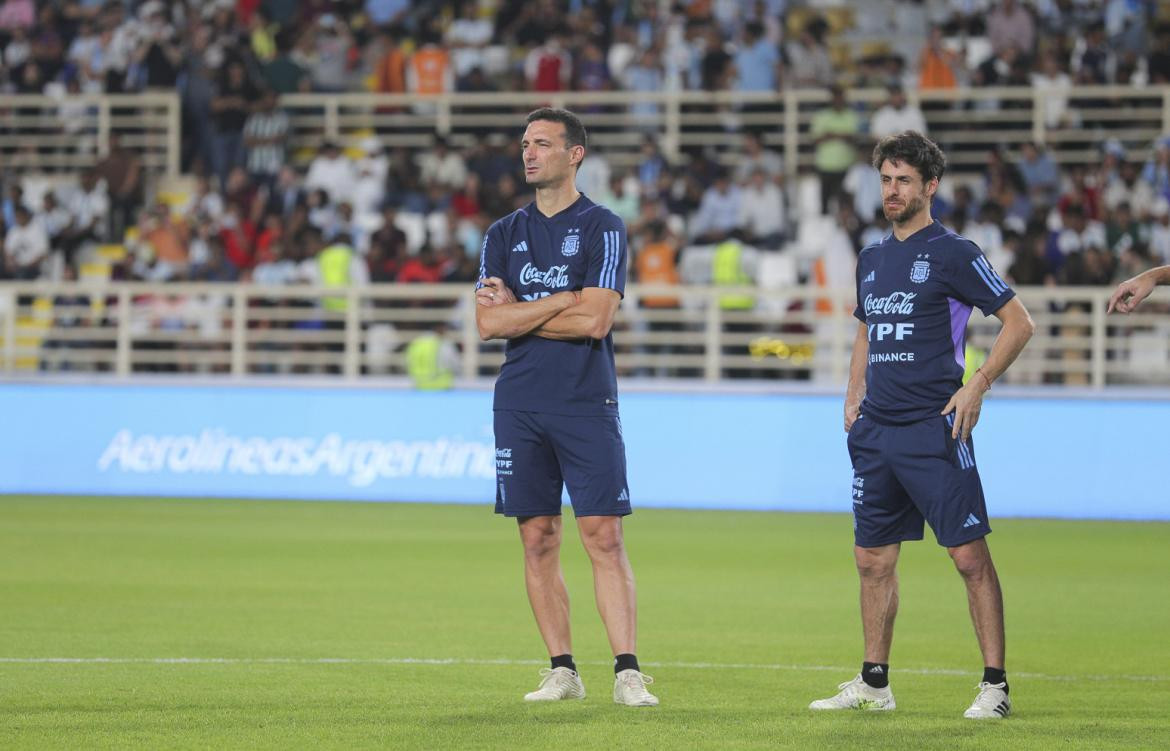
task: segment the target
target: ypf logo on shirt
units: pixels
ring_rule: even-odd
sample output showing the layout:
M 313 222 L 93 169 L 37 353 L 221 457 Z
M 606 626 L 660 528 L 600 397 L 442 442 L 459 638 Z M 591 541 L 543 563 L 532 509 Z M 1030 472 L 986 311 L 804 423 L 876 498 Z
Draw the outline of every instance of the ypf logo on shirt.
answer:
M 561 250 L 562 256 L 569 257 L 576 255 L 579 250 L 579 229 L 571 229 L 568 235 L 564 238 Z

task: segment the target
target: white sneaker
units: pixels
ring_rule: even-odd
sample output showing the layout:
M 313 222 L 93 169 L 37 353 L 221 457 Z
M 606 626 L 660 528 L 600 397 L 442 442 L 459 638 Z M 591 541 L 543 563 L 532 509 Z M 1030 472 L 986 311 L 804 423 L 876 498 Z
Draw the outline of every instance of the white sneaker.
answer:
M 1001 719 L 1007 717 L 1011 712 L 1011 702 L 1005 688 L 1007 683 L 993 684 L 981 681 L 977 686 L 979 693 L 973 703 L 964 713 L 964 718 L 975 719 Z
M 840 684 L 838 694 L 829 698 L 811 702 L 809 708 L 815 710 L 831 710 L 850 709 L 874 711 L 894 710 L 896 706 L 892 691 L 888 686 L 880 689 L 871 687 L 863 681 L 862 677 L 859 673 L 853 680 Z
M 585 689 L 578 673 L 566 667 L 544 668 L 540 670 L 542 679 L 537 690 L 526 694 L 525 701 L 552 701 L 568 699 L 585 699 Z
M 613 694 L 615 703 L 631 706 L 657 706 L 659 702 L 658 698 L 647 691 L 646 686 L 654 682 L 653 678 L 633 669 L 627 669 L 616 673 Z

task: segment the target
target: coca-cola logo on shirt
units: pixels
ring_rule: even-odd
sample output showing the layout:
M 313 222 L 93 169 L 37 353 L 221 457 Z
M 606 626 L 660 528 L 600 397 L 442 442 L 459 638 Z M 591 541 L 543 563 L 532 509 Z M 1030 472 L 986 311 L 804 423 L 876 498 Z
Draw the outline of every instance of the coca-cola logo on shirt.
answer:
M 520 273 L 520 283 L 525 285 L 532 284 L 537 284 L 554 289 L 568 287 L 569 281 L 567 273 L 568 265 L 560 265 L 551 267 L 547 270 L 542 271 L 530 262 L 525 264 Z
M 872 315 L 911 315 L 915 309 L 912 301 L 918 294 L 899 291 L 883 297 L 875 297 L 871 294 L 867 295 L 864 301 L 864 308 L 867 316 Z

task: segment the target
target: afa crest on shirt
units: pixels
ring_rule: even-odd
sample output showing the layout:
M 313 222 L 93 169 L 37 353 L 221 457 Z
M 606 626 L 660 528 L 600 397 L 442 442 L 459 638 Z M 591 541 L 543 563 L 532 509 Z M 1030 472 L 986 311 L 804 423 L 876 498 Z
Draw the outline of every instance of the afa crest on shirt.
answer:
M 571 229 L 564 239 L 561 250 L 562 256 L 569 257 L 576 255 L 579 251 L 580 242 L 579 237 L 579 229 Z
M 920 254 L 912 265 L 910 275 L 910 281 L 914 283 L 923 283 L 928 279 L 930 271 L 929 254 Z

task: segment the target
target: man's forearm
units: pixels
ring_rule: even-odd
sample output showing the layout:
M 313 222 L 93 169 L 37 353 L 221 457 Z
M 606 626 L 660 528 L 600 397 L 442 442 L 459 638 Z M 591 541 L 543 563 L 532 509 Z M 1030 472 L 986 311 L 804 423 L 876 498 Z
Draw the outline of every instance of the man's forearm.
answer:
M 574 341 L 593 338 L 598 339 L 604 338 L 605 333 L 599 332 L 597 318 L 592 312 L 579 307 L 572 307 L 561 311 L 531 331 L 535 335 L 543 338 L 561 341 Z
M 477 323 L 481 339 L 511 339 L 529 334 L 575 302 L 574 293 L 558 293 L 558 294 L 532 301 L 515 302 L 477 308 Z
M 1157 285 L 1170 285 L 1170 265 L 1166 265 L 1148 270 L 1142 273 L 1147 276 Z
M 1028 318 L 1021 320 L 1013 320 L 1005 323 L 994 342 L 986 360 L 980 369 L 987 379 L 987 386 L 1004 373 L 1017 358 L 1033 334 L 1034 328 Z

